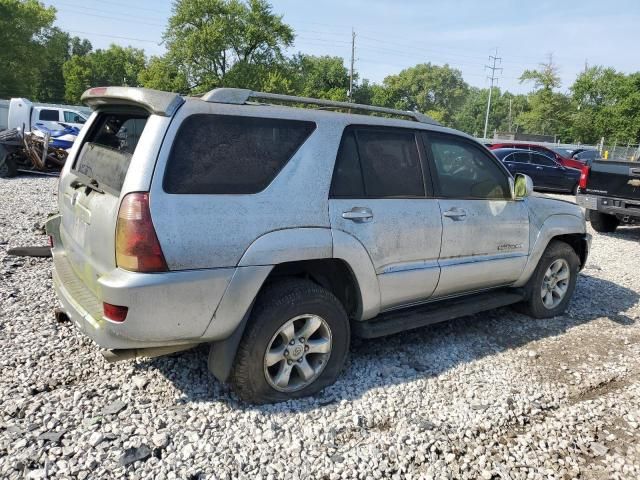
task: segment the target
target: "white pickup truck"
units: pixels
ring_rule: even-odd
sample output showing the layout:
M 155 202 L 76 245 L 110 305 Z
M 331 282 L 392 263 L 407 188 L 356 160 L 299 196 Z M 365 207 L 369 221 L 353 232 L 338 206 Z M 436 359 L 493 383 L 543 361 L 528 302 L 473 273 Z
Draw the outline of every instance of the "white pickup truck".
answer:
M 43 126 L 49 130 L 53 130 L 61 128 L 61 123 L 81 129 L 87 120 L 89 115 L 87 113 L 73 107 L 46 105 L 35 105 L 27 99 L 23 98 L 13 98 L 8 101 L 0 101 L 0 130 L 25 127 L 25 130 L 29 131 L 38 126 Z
M 0 130 L 25 127 L 27 131 L 35 129 L 34 127 L 42 126 L 50 130 L 59 129 L 61 123 L 81 128 L 89 118 L 88 114 L 72 107 L 35 105 L 30 101 L 25 98 L 13 98 L 0 109 L 6 111 L 6 120 L 4 123 L 0 118 Z

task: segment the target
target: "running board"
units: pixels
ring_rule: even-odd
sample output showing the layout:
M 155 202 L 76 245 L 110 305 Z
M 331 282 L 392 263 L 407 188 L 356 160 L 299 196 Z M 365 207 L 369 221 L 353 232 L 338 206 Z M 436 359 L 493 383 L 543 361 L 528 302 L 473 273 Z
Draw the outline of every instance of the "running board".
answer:
M 421 305 L 385 313 L 367 321 L 351 322 L 351 328 L 354 335 L 363 338 L 376 338 L 441 322 L 513 304 L 522 301 L 525 296 L 523 291 L 516 289 L 506 289 L 489 291 L 455 298 L 447 300 L 436 301 Z

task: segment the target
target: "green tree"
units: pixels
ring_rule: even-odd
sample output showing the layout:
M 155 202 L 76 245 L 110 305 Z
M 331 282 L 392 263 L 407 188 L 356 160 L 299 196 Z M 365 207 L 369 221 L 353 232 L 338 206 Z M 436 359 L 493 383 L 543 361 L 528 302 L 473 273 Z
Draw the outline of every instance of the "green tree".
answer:
M 518 116 L 518 121 L 528 133 L 554 135 L 563 140 L 569 140 L 570 132 L 568 125 L 571 113 L 571 105 L 568 96 L 553 90 L 559 88 L 561 84 L 557 65 L 553 63 L 553 58 L 549 54 L 548 62 L 540 64 L 540 68 L 536 70 L 525 70 L 520 78 L 520 83 L 533 82 L 534 90 L 528 97 L 529 109 Z
M 145 67 L 145 56 L 142 50 L 131 47 L 123 47 L 113 44 L 107 49 L 99 49 L 84 56 L 74 55 L 63 65 L 63 71 L 65 82 L 65 99 L 70 102 L 79 102 L 82 94 L 87 88 L 95 86 L 117 85 L 122 86 L 140 86 L 139 79 L 140 73 Z
M 349 85 L 349 74 L 341 57 L 304 55 L 300 53 L 294 56 L 286 67 L 293 79 L 293 85 L 296 95 L 340 101 L 347 101 Z
M 76 37 L 71 38 L 70 47 L 70 54 L 72 55 L 83 56 L 89 54 L 92 50 L 92 45 L 89 40 L 80 38 L 76 36 Z
M 612 141 L 635 143 L 639 141 L 640 131 L 640 74 L 626 75 L 611 68 L 595 66 L 581 73 L 571 87 L 572 98 L 575 108 L 571 123 L 571 131 L 573 140 L 588 143 L 596 143 L 603 137 Z
M 41 58 L 44 51 L 43 41 L 46 32 L 51 26 L 55 18 L 55 9 L 51 7 L 46 7 L 36 0 L 0 0 L 0 98 L 4 98 L 20 96 L 30 96 L 33 92 L 37 74 L 37 60 Z
M 145 68 L 139 73 L 139 83 L 145 87 L 159 90 L 170 91 L 181 93 L 188 93 L 189 89 L 185 75 L 176 64 L 167 57 L 158 57 L 154 56 L 149 61 Z
M 378 90 L 374 98 L 374 103 L 380 103 L 385 106 L 406 110 L 416 110 L 427 114 L 445 124 L 451 124 L 455 113 L 462 105 L 467 95 L 469 87 L 467 83 L 463 80 L 461 72 L 446 65 L 441 66 L 425 63 L 403 70 L 399 74 L 386 77 L 383 82 L 384 90 Z
M 47 30 L 43 37 L 43 52 L 36 64 L 36 71 L 33 78 L 34 82 L 33 90 L 30 96 L 35 100 L 46 102 L 52 102 L 59 103 L 65 100 L 65 82 L 63 72 L 63 65 L 73 54 L 84 55 L 91 50 L 91 43 L 87 40 L 72 36 L 56 27 Z
M 176 0 L 165 36 L 169 57 L 174 61 L 184 76 L 191 91 L 198 92 L 221 86 L 242 86 L 252 78 L 256 71 L 264 75 L 264 67 L 283 60 L 282 50 L 292 44 L 294 36 L 292 29 L 282 21 L 282 17 L 274 14 L 270 5 L 264 0 Z

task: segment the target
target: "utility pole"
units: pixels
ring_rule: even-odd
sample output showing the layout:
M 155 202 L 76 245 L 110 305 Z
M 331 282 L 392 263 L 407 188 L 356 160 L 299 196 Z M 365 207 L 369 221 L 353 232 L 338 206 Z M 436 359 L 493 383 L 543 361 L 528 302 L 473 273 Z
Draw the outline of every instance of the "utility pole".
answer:
M 499 67 L 496 67 L 496 63 L 501 64 L 501 57 L 497 57 L 498 50 L 496 47 L 495 56 L 489 56 L 489 60 L 493 65 L 485 65 L 485 68 L 491 70 L 491 76 L 486 78 L 491 80 L 490 86 L 486 114 L 485 119 L 484 134 L 483 138 L 487 138 L 488 121 L 491 103 L 492 94 L 492 90 L 494 85 L 494 81 L 497 81 L 496 70 L 502 72 L 503 69 Z
M 509 133 L 513 132 L 512 131 L 512 100 L 510 97 L 509 102 Z
M 355 43 L 356 33 L 352 27 L 352 32 L 351 55 L 350 72 L 349 85 L 349 89 L 348 96 L 349 102 L 353 102 L 353 81 L 354 73 L 355 51 Z

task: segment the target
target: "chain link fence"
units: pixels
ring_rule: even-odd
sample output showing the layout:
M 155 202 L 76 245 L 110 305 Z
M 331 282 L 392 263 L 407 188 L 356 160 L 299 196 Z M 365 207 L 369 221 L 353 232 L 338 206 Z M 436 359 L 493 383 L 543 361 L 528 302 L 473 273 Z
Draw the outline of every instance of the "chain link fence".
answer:
M 603 142 L 598 146 L 602 157 L 608 160 L 617 161 L 624 161 L 628 162 L 633 161 L 640 161 L 640 145 L 636 144 L 629 144 L 623 145 L 615 143 L 609 144 Z

